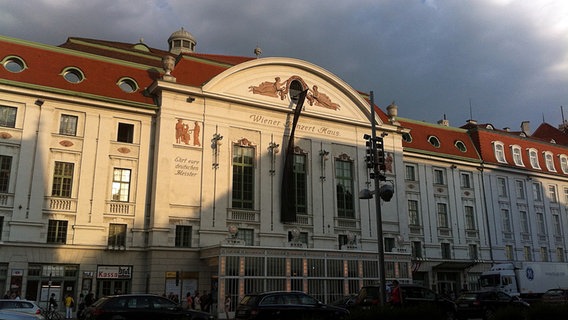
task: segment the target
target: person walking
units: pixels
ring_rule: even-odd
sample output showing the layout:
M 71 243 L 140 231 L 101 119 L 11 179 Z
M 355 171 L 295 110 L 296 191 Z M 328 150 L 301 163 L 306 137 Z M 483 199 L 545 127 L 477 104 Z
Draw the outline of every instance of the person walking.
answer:
M 401 306 L 402 302 L 402 298 L 400 290 L 399 283 L 396 279 L 392 281 L 392 286 L 390 299 L 390 303 L 393 307 L 397 307 Z
M 224 307 L 226 318 L 226 319 L 230 319 L 229 314 L 231 306 L 231 299 L 229 295 L 226 295 L 224 303 Z
M 65 306 L 66 310 L 66 319 L 72 319 L 73 317 L 73 312 L 74 302 L 75 304 L 73 297 L 69 294 L 67 294 L 64 301 Z

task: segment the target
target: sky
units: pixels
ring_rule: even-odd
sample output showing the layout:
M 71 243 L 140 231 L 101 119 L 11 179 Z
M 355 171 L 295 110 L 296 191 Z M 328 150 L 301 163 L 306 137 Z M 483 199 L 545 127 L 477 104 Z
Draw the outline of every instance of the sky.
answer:
M 568 116 L 568 0 L 349 0 L 109 0 L 0 0 L 0 35 L 53 45 L 62 44 L 71 36 L 132 43 L 136 43 L 142 38 L 151 47 L 167 50 L 167 38 L 182 26 L 197 39 L 196 52 L 253 57 L 256 46 L 262 49 L 262 57 L 290 57 L 304 60 L 324 68 L 344 80 L 356 90 L 374 93 L 375 103 L 383 109 L 393 101 L 398 105 L 400 117 L 435 123 L 444 118 L 453 126 L 460 127 L 470 119 L 517 131 L 522 121 L 529 121 L 532 132 L 544 121 L 556 127 Z

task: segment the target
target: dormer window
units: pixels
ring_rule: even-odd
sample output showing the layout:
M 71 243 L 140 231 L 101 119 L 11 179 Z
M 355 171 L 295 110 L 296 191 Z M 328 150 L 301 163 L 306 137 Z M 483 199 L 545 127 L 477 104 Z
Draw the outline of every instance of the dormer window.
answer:
M 412 137 L 410 133 L 403 133 L 402 136 L 403 141 L 408 142 L 406 143 L 411 143 L 412 141 Z
M 561 169 L 564 174 L 568 174 L 568 156 L 567 156 L 563 154 L 561 155 L 560 156 L 560 161 Z
M 545 164 L 548 171 L 552 172 L 556 172 L 555 166 L 554 165 L 553 156 L 552 152 L 546 151 L 545 153 L 544 151 Z
M 428 142 L 433 146 L 436 148 L 438 148 L 440 147 L 440 143 L 439 139 L 435 136 L 432 136 L 428 137 Z
M 531 147 L 528 151 L 531 167 L 535 169 L 540 169 L 540 167 L 538 159 L 538 153 L 536 149 L 532 148 Z
M 503 163 L 507 163 L 506 158 L 505 160 L 504 145 L 503 143 L 499 141 L 495 141 L 494 143 L 493 141 L 494 151 L 495 157 L 498 162 Z
M 522 160 L 522 154 L 520 146 L 516 145 L 511 146 L 511 148 L 513 158 L 515 165 L 520 166 L 524 166 L 524 164 Z
M 72 67 L 67 67 L 69 68 L 65 68 L 61 74 L 64 78 L 68 82 L 76 84 L 82 82 L 85 78 L 85 77 L 82 71 L 76 68 Z
M 462 152 L 466 152 L 467 150 L 467 149 L 463 141 L 457 140 L 455 143 L 455 147 L 460 151 Z

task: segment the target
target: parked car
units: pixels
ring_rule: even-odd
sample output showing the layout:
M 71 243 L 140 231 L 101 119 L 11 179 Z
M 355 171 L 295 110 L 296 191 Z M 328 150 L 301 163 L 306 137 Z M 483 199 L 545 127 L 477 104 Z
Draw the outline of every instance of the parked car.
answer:
M 235 319 L 244 320 L 296 320 L 307 319 L 314 320 L 318 319 L 322 320 L 333 319 L 348 319 L 350 313 L 347 309 L 325 304 L 319 301 L 313 297 L 303 292 L 295 291 L 290 292 L 282 291 L 273 291 L 256 294 L 248 294 L 241 300 L 237 307 L 235 315 Z
M 438 310 L 442 310 L 445 314 L 447 319 L 454 319 L 456 312 L 456 304 L 451 300 L 439 295 L 430 289 L 418 285 L 410 284 L 400 284 L 399 286 L 402 298 L 401 307 L 412 307 L 422 305 L 430 306 Z M 352 307 L 366 309 L 374 306 L 378 306 L 380 301 L 379 296 L 379 285 L 368 285 L 362 287 L 358 294 Z
M 350 306 L 354 304 L 357 296 L 356 294 L 352 294 L 350 295 L 344 296 L 330 303 L 330 304 L 334 306 L 341 307 L 348 309 Z
M 5 320 L 45 320 L 45 318 L 40 314 L 22 312 L 4 309 L 0 309 L 0 319 Z
M 41 314 L 41 309 L 34 301 L 24 300 L 4 299 L 0 299 L 0 310 L 9 310 L 27 313 L 34 314 Z
M 133 319 L 166 319 L 170 320 L 177 319 L 192 320 L 196 319 L 201 320 L 213 320 L 215 317 L 208 313 L 200 311 L 185 309 L 181 307 L 178 303 L 161 296 L 150 294 L 125 294 L 121 295 L 106 296 L 99 299 L 86 309 L 83 315 L 83 319 L 88 320 L 100 320 L 121 319 L 126 320 Z
M 457 319 L 482 318 L 486 320 L 494 318 L 496 311 L 503 308 L 514 307 L 523 309 L 527 309 L 531 306 L 527 302 L 515 296 L 511 296 L 506 293 L 499 291 L 475 291 L 461 294 L 456 300 L 457 310 Z
M 542 302 L 547 303 L 568 303 L 568 288 L 553 288 L 555 289 L 550 289 L 546 291 L 543 295 L 541 299 Z

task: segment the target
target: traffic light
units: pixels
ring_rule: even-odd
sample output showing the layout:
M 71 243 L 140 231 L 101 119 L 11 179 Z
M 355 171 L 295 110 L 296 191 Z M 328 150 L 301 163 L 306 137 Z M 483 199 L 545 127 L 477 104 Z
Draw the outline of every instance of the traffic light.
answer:
M 374 142 L 371 136 L 365 133 L 364 137 L 366 146 L 366 152 L 365 161 L 368 169 L 374 168 L 375 162 Z
M 385 154 L 384 149 L 383 138 L 381 137 L 376 137 L 375 140 L 376 138 L 375 144 L 377 152 L 377 158 L 376 160 L 380 171 L 384 171 L 386 169 L 385 162 Z

